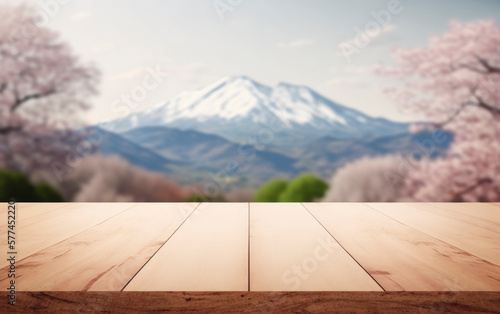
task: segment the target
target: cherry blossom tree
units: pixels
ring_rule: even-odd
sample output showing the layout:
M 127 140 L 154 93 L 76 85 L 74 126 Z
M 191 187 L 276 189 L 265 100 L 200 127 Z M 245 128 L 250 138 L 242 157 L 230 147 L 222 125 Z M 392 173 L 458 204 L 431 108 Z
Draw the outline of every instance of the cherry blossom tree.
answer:
M 29 173 L 41 167 L 46 167 L 56 159 L 64 158 L 66 145 L 75 134 L 69 128 L 74 129 L 82 125 L 77 117 L 78 113 L 89 108 L 89 98 L 96 94 L 100 75 L 98 70 L 92 66 L 83 64 L 67 44 L 60 40 L 58 34 L 43 26 L 37 25 L 36 10 L 32 7 L 23 5 L 19 6 L 0 5 L 0 168 L 10 168 Z
M 400 168 L 402 157 L 397 155 L 388 155 L 372 158 L 368 157 L 364 157 L 347 164 L 335 173 L 330 183 L 330 188 L 325 197 L 322 201 L 327 202 L 390 202 L 409 201 L 410 199 L 405 194 L 403 175 L 407 172 L 402 173 Z
M 388 91 L 398 105 L 405 110 L 425 116 L 431 124 L 415 125 L 414 132 L 424 127 L 435 127 L 451 131 L 454 135 L 454 143 L 445 157 L 437 160 L 424 159 L 417 169 L 408 175 L 406 185 L 409 194 L 417 201 L 500 201 L 500 28 L 492 21 L 479 21 L 465 24 L 451 22 L 449 31 L 443 35 L 431 39 L 428 47 L 396 51 L 397 66 L 391 67 L 383 67 L 378 71 L 383 74 L 397 76 L 403 85 Z
M 60 181 L 48 170 L 37 171 L 33 176 L 34 182 L 48 182 L 59 190 L 67 200 L 78 202 L 177 202 L 184 201 L 189 195 L 189 190 L 181 187 L 176 183 L 157 173 L 152 173 L 132 165 L 117 156 L 109 157 L 98 155 L 91 155 L 83 158 L 81 164 L 70 173 L 65 176 L 64 181 Z

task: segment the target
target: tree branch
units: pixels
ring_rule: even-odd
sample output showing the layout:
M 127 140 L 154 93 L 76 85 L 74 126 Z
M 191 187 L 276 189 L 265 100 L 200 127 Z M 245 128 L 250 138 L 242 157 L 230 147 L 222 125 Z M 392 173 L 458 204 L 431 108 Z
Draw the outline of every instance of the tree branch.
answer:
M 11 109 L 11 112 L 13 112 L 19 107 L 23 104 L 31 100 L 38 99 L 49 96 L 56 93 L 56 89 L 52 89 L 44 93 L 39 93 L 28 95 L 25 96 L 21 98 L 17 98 L 14 104 Z
M 493 74 L 500 73 L 500 68 L 495 66 L 493 66 L 486 60 L 478 56 L 475 56 L 477 60 L 484 69 L 481 69 L 469 64 L 460 64 L 456 67 L 452 65 L 452 69 L 450 70 L 455 71 L 464 68 L 480 74 Z
M 7 88 L 7 83 L 4 83 L 0 84 L 0 94 L 2 94 Z
M 490 73 L 486 70 L 479 69 L 473 66 L 466 64 L 462 64 L 455 69 L 456 70 L 464 68 L 472 71 L 475 72 L 482 74 L 488 74 Z
M 0 135 L 5 135 L 9 133 L 22 130 L 23 127 L 19 126 L 15 127 L 10 127 L 0 128 Z
M 464 102 L 459 109 L 454 112 L 448 119 L 440 123 L 433 123 L 432 125 L 437 128 L 441 128 L 452 122 L 467 106 L 476 105 L 478 105 L 476 103 L 469 101 L 465 102 Z
M 493 115 L 500 115 L 500 108 L 495 107 L 488 104 L 479 96 L 475 94 L 474 95 L 478 101 L 478 102 L 477 106 L 488 111 Z
M 476 56 L 476 57 L 483 67 L 485 67 L 487 72 L 485 73 L 500 73 L 500 68 L 498 67 L 493 66 L 486 60 L 478 56 Z
M 465 194 L 473 191 L 479 187 L 486 184 L 490 184 L 493 183 L 493 180 L 489 178 L 482 178 L 477 181 L 477 183 L 467 188 L 460 192 L 456 193 L 452 201 L 455 202 L 462 202 L 464 201 L 463 196 Z
M 468 101 L 463 103 L 458 110 L 457 110 L 446 120 L 442 122 L 438 123 L 433 123 L 432 125 L 437 128 L 441 128 L 452 122 L 467 106 L 476 106 L 483 109 L 488 111 L 489 112 L 494 116 L 500 116 L 500 108 L 490 105 L 484 101 L 481 97 L 476 94 L 475 89 L 472 93 L 475 98 L 477 99 L 477 103 L 472 101 Z

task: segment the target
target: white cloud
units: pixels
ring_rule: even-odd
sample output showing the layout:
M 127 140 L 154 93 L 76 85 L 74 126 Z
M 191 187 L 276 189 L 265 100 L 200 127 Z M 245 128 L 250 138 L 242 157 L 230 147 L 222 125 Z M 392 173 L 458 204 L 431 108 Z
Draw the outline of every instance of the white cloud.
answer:
M 174 64 L 170 60 L 167 62 L 162 62 L 163 66 L 161 66 L 162 70 L 167 72 L 174 78 L 178 80 L 191 80 L 204 77 L 210 75 L 211 69 L 207 65 L 203 63 L 197 62 L 181 65 Z M 147 71 L 150 67 L 143 66 L 139 66 L 130 70 L 118 72 L 108 77 L 112 80 L 130 80 L 139 78 L 143 76 Z
M 78 12 L 71 17 L 72 20 L 84 20 L 89 18 L 93 14 L 89 11 L 82 11 Z
M 390 24 L 388 25 L 383 27 L 381 33 L 382 34 L 389 33 L 393 32 L 397 30 L 397 28 L 394 24 Z
M 111 80 L 128 80 L 137 78 L 146 73 L 147 69 L 146 67 L 137 67 L 137 68 L 127 71 L 121 72 L 111 76 L 110 77 Z
M 337 46 L 342 49 L 344 47 L 356 47 L 359 45 L 355 42 L 357 41 L 359 35 L 359 40 L 363 42 L 367 42 L 366 37 L 368 37 L 370 43 L 371 42 L 387 34 L 395 32 L 397 28 L 394 24 L 390 24 L 385 26 L 380 29 L 380 31 L 374 33 L 372 32 L 363 32 L 361 36 L 358 32 L 355 37 L 349 40 L 342 42 Z
M 373 73 L 373 71 L 378 67 L 376 66 L 346 66 L 345 65 L 344 70 L 345 73 L 356 74 Z
M 286 43 L 282 43 L 284 42 L 278 44 L 278 47 L 283 48 L 297 48 L 311 45 L 315 44 L 315 40 L 311 39 L 300 39 L 298 40 Z
M 198 75 L 205 74 L 209 69 L 209 68 L 206 64 L 202 63 L 198 63 L 194 62 L 196 63 L 191 63 L 180 68 L 184 74 L 185 73 L 186 73 Z
M 356 84 L 362 82 L 361 79 L 360 79 L 356 77 L 337 77 L 332 79 L 331 79 L 321 84 L 323 86 L 335 86 L 341 84 Z
M 106 44 L 95 46 L 92 49 L 92 51 L 97 53 L 98 52 L 102 52 L 107 51 L 113 48 L 113 44 L 109 43 L 107 44 Z
M 367 83 L 370 79 L 365 75 L 369 75 L 373 73 L 377 67 L 377 65 L 365 66 L 353 66 L 349 65 L 342 68 L 331 67 L 329 72 L 336 74 L 335 77 L 321 84 L 321 86 L 334 86 L 338 85 L 343 84 L 357 85 Z

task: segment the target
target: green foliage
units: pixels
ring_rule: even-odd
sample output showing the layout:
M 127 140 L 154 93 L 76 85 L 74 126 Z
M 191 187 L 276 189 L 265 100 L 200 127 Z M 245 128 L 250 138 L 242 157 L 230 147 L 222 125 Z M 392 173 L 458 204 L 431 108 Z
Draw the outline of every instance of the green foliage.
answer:
M 7 170 L 0 170 L 0 202 L 6 202 L 12 199 L 19 201 L 35 201 L 37 195 L 34 186 L 30 182 L 27 177 L 22 174 L 13 171 Z
M 225 200 L 223 196 L 222 195 L 218 195 L 214 197 L 210 197 L 205 195 L 201 195 L 195 194 L 193 195 L 192 195 L 186 199 L 186 202 L 225 202 Z
M 319 178 L 309 174 L 304 174 L 299 176 L 290 182 L 280 179 L 273 180 L 262 187 L 256 194 L 254 201 L 257 202 L 311 202 L 323 198 L 329 187 L 328 184 Z
M 50 186 L 49 184 L 43 183 L 37 186 L 33 185 L 25 175 L 14 171 L 0 169 L 0 202 L 6 202 L 12 199 L 19 202 L 56 202 L 63 201 L 62 195 Z
M 327 183 L 326 183 L 321 179 L 309 174 L 304 174 L 299 176 L 290 182 L 284 192 L 279 195 L 279 202 L 310 202 L 318 200 L 324 196 L 329 187 Z
M 63 202 L 64 200 L 63 196 L 56 190 L 53 187 L 46 183 L 41 183 L 35 187 L 35 190 L 37 194 L 40 199 L 39 201 L 42 202 Z
M 288 185 L 288 181 L 281 179 L 276 179 L 271 181 L 259 189 L 256 194 L 254 198 L 254 202 L 278 202 L 280 194 L 284 192 Z

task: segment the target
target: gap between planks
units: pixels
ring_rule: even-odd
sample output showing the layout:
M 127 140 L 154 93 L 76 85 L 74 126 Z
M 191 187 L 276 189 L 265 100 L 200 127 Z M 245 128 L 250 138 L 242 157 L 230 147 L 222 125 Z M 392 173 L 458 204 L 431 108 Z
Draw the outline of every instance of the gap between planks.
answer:
M 185 219 L 185 215 L 192 212 L 196 204 L 190 203 L 185 206 L 173 204 L 163 204 L 137 204 L 107 220 L 100 223 L 87 230 L 39 252 L 19 262 L 18 267 L 18 274 L 26 279 L 19 282 L 18 290 L 47 291 L 59 290 L 64 291 L 82 291 L 87 290 L 110 291 L 119 291 L 163 242 L 178 225 Z M 86 204 L 80 204 L 84 209 Z
M 130 203 L 114 203 L 109 206 L 115 207 L 104 212 L 98 206 L 102 205 L 98 203 L 69 204 L 67 205 L 55 203 L 48 205 L 57 207 L 53 209 L 48 209 L 45 203 L 33 204 L 29 208 L 29 214 L 26 218 L 22 218 L 22 213 L 16 223 L 16 231 L 18 243 L 17 258 L 19 262 L 43 250 L 59 244 L 92 228 L 132 208 L 138 204 Z M 84 219 L 72 220 L 67 218 L 75 214 L 73 212 L 85 212 Z M 42 220 L 38 219 L 39 214 L 32 211 L 37 211 L 37 207 L 42 207 L 42 213 L 47 214 L 49 218 Z M 7 239 L 5 238 L 0 240 L 0 246 L 7 246 Z M 0 262 L 0 269 L 8 265 L 5 259 Z M 26 219 L 24 223 L 22 219 Z
M 387 291 L 437 291 L 441 290 L 470 291 L 495 291 L 500 289 L 500 267 L 440 240 L 434 238 L 425 233 L 410 227 L 361 203 L 312 203 L 305 205 L 344 246 Z
M 333 238 L 300 203 L 251 203 L 251 210 L 251 281 L 251 291 L 384 291 Z
M 123 291 L 248 291 L 248 203 L 202 203 L 186 222 L 131 281 Z
M 321 226 L 340 246 L 362 269 L 370 276 L 373 280 L 384 292 L 386 291 L 382 285 L 362 266 L 356 259 L 336 238 L 333 234 L 331 234 L 329 230 L 312 214 L 302 202 L 301 203 L 301 204 L 308 213 L 318 222 Z
M 202 203 L 199 203 L 182 222 L 175 230 L 165 241 L 154 253 L 141 267 L 130 279 L 121 289 L 120 291 L 124 291 L 124 290 L 137 275 L 151 260 L 161 249 L 168 241 L 182 226 L 200 205 Z
M 411 228 L 417 231 L 422 232 L 435 239 L 446 243 L 460 250 L 462 250 L 483 260 L 500 266 L 500 250 L 499 246 L 500 233 L 497 231 L 500 226 L 500 209 L 495 216 L 491 215 L 488 220 L 484 221 L 480 220 L 484 215 L 478 215 L 474 212 L 469 210 L 464 212 L 463 209 L 472 209 L 460 206 L 457 208 L 453 204 L 449 204 L 437 206 L 431 203 L 392 203 L 388 204 L 370 203 L 366 203 L 370 208 Z M 474 210 L 485 209 L 481 204 L 476 204 Z M 462 236 L 466 230 L 467 237 Z M 492 206 L 492 211 L 496 211 Z M 468 217 L 460 217 L 465 215 Z

